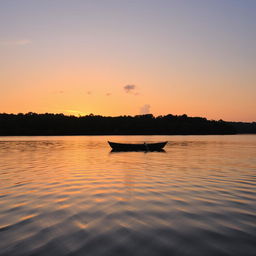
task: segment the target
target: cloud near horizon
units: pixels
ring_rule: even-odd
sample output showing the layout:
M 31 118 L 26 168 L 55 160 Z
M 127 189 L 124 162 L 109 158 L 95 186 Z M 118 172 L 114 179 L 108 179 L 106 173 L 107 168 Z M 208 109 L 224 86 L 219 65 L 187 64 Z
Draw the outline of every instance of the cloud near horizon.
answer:
M 140 109 L 140 114 L 145 115 L 146 114 L 150 114 L 150 110 L 151 106 L 148 104 L 143 105 Z

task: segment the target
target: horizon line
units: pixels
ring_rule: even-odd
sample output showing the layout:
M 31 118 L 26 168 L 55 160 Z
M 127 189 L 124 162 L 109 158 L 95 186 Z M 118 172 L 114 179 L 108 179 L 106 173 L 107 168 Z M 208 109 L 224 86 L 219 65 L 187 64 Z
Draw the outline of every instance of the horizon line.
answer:
M 113 116 L 109 115 L 105 116 L 104 115 L 89 113 L 91 114 L 81 115 L 68 114 L 60 113 L 52 113 L 50 112 L 38 113 L 30 111 L 29 112 L 23 113 L 24 112 L 15 113 L 11 113 L 1 112 L 0 115 L 48 115 L 62 115 L 68 117 L 74 117 L 79 118 L 92 116 L 97 117 L 113 118 L 122 117 L 132 117 L 147 116 L 151 116 L 154 118 L 164 117 L 169 116 L 179 117 L 194 118 L 198 118 L 205 119 L 208 121 L 225 122 L 230 123 L 228 122 L 235 123 L 255 123 L 256 121 L 228 121 L 221 119 L 218 120 L 214 119 L 208 119 L 207 117 L 199 116 L 189 116 L 186 114 L 185 113 L 183 114 L 177 115 L 179 114 L 171 114 L 171 113 L 164 115 L 155 115 L 151 113 L 144 114 L 130 115 L 119 115 Z

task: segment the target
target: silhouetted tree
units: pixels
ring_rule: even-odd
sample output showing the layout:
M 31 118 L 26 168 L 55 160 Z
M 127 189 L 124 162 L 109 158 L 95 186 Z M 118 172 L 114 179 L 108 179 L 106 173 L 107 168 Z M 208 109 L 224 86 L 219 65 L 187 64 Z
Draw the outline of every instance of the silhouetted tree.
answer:
M 175 134 L 224 134 L 247 133 L 256 133 L 256 123 L 226 122 L 222 120 L 216 121 L 200 117 L 189 117 L 185 114 L 181 115 L 181 116 L 169 114 L 165 116 L 159 116 L 155 117 L 151 114 L 133 116 L 128 116 L 106 117 L 92 114 L 84 116 L 74 117 L 76 116 L 67 116 L 63 114 L 51 114 L 53 113 L 38 114 L 33 112 L 29 112 L 25 114 L 21 113 L 17 114 L 8 114 L 4 113 L 0 114 L 0 135 L 78 135 L 125 134 L 129 135 L 150 134 L 168 135 Z

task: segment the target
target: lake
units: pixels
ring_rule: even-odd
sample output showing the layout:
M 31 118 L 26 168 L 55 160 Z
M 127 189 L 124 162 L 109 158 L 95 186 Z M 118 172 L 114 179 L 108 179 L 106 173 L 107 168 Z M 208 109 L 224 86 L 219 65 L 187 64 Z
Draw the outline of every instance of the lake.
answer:
M 138 255 L 193 255 L 197 256 L 204 255 L 256 255 L 256 135 L 232 135 L 228 136 L 104 136 L 0 137 L 0 255 Z M 169 141 L 164 152 L 111 152 L 107 140 L 119 142 Z

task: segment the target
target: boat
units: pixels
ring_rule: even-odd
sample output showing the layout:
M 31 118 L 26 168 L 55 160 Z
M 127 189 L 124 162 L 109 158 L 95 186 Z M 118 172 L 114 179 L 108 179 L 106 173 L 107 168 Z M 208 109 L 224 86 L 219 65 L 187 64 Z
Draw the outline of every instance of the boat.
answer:
M 168 142 L 166 141 L 167 142 L 149 143 L 132 144 L 130 143 L 120 143 L 112 142 L 108 141 L 109 144 L 113 151 L 163 151 L 163 149 Z

